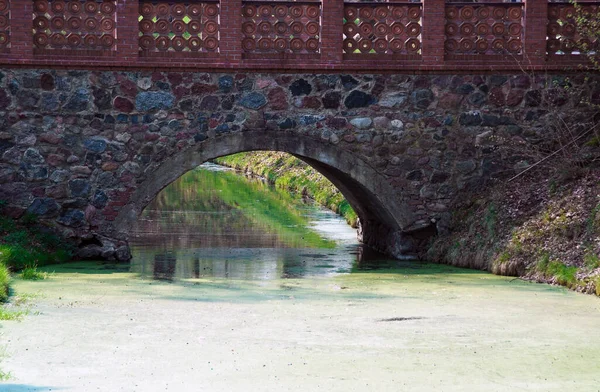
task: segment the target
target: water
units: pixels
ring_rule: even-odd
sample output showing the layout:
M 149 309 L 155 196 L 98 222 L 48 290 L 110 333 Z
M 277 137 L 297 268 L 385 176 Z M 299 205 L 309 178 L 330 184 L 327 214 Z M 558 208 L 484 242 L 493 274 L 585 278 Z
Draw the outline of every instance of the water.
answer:
M 349 227 L 342 218 L 331 212 L 273 187 L 258 179 L 247 178 L 224 167 L 208 163 L 188 173 L 162 191 L 144 211 L 132 233 L 132 270 L 146 277 L 169 280 L 208 277 L 226 277 L 238 279 L 259 280 L 349 273 L 367 251 L 358 244 L 355 230 Z
M 132 265 L 84 262 L 39 268 L 50 273 L 49 279 L 35 282 L 14 278 L 13 305 L 31 312 L 21 321 L 2 321 L 0 331 L 0 371 L 11 373 L 12 379 L 0 384 L 0 391 L 177 391 L 295 391 L 394 391 L 481 391 L 600 392 L 600 300 L 563 289 L 492 275 L 484 272 L 418 262 L 401 262 L 368 256 L 356 242 L 354 231 L 329 212 L 300 202 L 259 182 L 214 169 L 193 171 L 163 191 L 145 213 L 136 230 Z

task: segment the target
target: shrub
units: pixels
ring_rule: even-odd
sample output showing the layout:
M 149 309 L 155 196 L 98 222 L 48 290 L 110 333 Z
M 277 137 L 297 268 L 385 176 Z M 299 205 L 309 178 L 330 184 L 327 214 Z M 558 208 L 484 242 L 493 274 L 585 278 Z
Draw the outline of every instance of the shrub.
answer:
M 0 302 L 6 302 L 8 298 L 9 294 L 9 290 L 10 274 L 8 269 L 5 265 L 4 263 L 0 262 Z
M 503 251 L 505 252 L 500 253 L 496 259 L 495 262 L 495 264 L 503 264 L 510 260 L 511 257 L 509 252 L 507 251 Z
M 25 244 L 29 241 L 30 237 L 28 232 L 24 230 L 18 230 L 20 231 L 15 231 L 8 234 L 4 237 L 3 241 L 8 244 L 20 245 L 24 245 Z
M 38 216 L 35 214 L 28 212 L 26 212 L 21 219 L 24 224 L 27 225 L 34 225 L 38 223 Z
M 586 268 L 592 270 L 597 268 L 600 267 L 600 257 L 592 251 L 588 251 L 584 256 L 584 261 Z
M 545 273 L 547 269 L 550 262 L 550 256 L 547 252 L 543 252 L 538 259 L 536 264 L 536 268 L 539 272 L 544 273 Z
M 5 232 L 14 231 L 16 226 L 14 220 L 8 217 L 2 216 L 0 216 L 0 232 Z
M 50 264 L 66 262 L 71 258 L 72 246 L 60 238 L 46 227 L 39 224 L 37 216 L 29 214 L 23 217 L 19 223 L 8 217 L 0 216 L 0 261 L 7 267 L 14 271 L 33 266 L 40 266 Z
M 37 266 L 34 266 L 30 267 L 26 267 L 22 270 L 21 274 L 21 278 L 25 280 L 43 280 L 47 278 L 48 274 L 44 272 L 37 271 Z
M 548 266 L 546 270 L 546 274 L 555 277 L 558 284 L 563 285 L 569 287 L 576 285 L 577 281 L 576 277 L 577 267 L 570 267 L 566 265 L 559 261 L 553 261 L 548 264 Z

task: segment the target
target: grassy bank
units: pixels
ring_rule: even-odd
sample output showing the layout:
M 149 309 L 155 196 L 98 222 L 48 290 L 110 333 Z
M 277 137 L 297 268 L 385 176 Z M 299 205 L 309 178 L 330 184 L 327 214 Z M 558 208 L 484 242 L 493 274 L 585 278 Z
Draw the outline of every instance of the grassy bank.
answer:
M 7 267 L 2 263 L 0 263 L 0 302 L 6 302 L 8 299 L 9 292 L 10 274 Z
M 476 194 L 456 210 L 453 219 L 453 231 L 450 235 L 437 238 L 426 256 L 433 261 L 459 266 L 488 270 L 501 275 L 516 276 L 535 281 L 562 285 L 574 290 L 600 296 L 600 171 L 596 168 L 585 168 L 569 178 L 532 173 L 513 182 L 499 184 L 486 194 Z
M 335 242 L 324 238 L 310 227 L 309 220 L 302 211 L 303 207 L 302 201 L 283 190 L 273 189 L 259 179 L 249 180 L 232 171 L 218 172 L 206 170 L 193 170 L 183 175 L 180 179 L 163 190 L 146 210 L 144 218 L 156 221 L 153 226 L 166 234 L 173 225 L 183 225 L 191 231 L 196 230 L 224 236 L 230 235 L 232 229 L 241 231 L 245 227 L 253 227 L 253 232 L 260 232 L 266 236 L 272 236 L 277 243 L 290 247 L 311 248 L 335 248 Z M 187 211 L 166 218 L 156 219 L 153 211 L 175 211 L 183 208 Z M 199 221 L 197 212 L 214 212 L 216 211 L 227 211 L 236 213 L 208 214 Z M 215 246 L 221 247 L 224 243 L 213 242 Z M 176 241 L 181 242 L 177 236 Z
M 0 261 L 12 271 L 19 271 L 29 267 L 40 266 L 65 262 L 71 258 L 70 246 L 49 229 L 39 224 L 34 216 L 25 216 L 17 222 L 5 216 L 0 216 Z
M 35 269 L 39 266 L 67 262 L 71 257 L 71 251 L 69 245 L 49 229 L 38 223 L 36 216 L 27 214 L 17 221 L 0 214 L 0 302 L 4 302 L 8 299 L 9 289 L 10 272 L 21 271 L 23 279 L 39 279 L 43 276 Z
M 287 190 L 315 200 L 319 204 L 343 216 L 352 227 L 357 227 L 357 216 L 355 212 L 336 187 L 324 177 L 310 166 L 291 155 L 279 152 L 252 152 L 236 154 L 216 159 L 216 162 L 222 165 L 263 177 L 278 188 Z

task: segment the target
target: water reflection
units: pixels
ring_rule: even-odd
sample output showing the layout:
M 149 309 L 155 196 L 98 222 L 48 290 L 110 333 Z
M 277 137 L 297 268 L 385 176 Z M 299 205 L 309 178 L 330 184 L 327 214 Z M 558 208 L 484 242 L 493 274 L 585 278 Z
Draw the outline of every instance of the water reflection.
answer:
M 364 249 L 357 243 L 355 230 L 346 225 L 342 218 L 316 206 L 304 203 L 285 192 L 274 188 L 257 179 L 250 179 L 216 165 L 206 164 L 185 175 L 163 190 L 141 216 L 133 232 L 132 248 L 133 252 L 132 270 L 144 276 L 159 279 L 196 279 L 206 277 L 259 280 L 345 273 L 363 265 L 356 260 L 363 260 Z

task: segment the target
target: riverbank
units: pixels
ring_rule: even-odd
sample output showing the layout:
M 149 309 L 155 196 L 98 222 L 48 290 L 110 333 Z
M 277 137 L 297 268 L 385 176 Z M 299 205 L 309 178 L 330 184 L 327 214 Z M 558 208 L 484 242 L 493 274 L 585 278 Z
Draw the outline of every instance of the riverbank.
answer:
M 279 152 L 259 152 L 241 153 L 219 158 L 214 160 L 219 164 L 253 175 L 262 177 L 278 188 L 292 192 L 314 200 L 319 204 L 341 215 L 353 228 L 357 227 L 358 218 L 355 212 L 338 189 L 323 176 L 307 164 L 291 155 Z
M 576 291 L 600 296 L 600 169 L 588 167 L 566 174 L 550 176 L 546 173 L 535 172 L 522 176 L 514 181 L 499 183 L 484 193 L 475 193 L 461 203 L 454 213 L 451 233 L 436 238 L 425 257 L 432 261 L 456 266 L 487 270 L 500 275 L 514 276 L 529 280 L 565 286 Z
M 600 296 L 600 170 L 593 165 L 560 172 L 532 171 L 510 182 L 498 182 L 483 193 L 475 192 L 457 206 L 451 223 L 452 231 L 436 237 L 422 258 L 438 263 L 488 271 L 500 275 L 513 276 L 533 281 L 565 286 L 576 291 Z M 310 186 L 316 172 L 306 164 L 286 154 L 269 152 L 239 154 L 218 159 L 219 163 L 256 175 L 263 176 L 279 187 L 297 192 L 309 192 L 310 198 L 322 184 Z M 332 190 L 325 185 L 324 193 L 331 194 Z M 335 210 L 335 206 L 327 206 Z
M 0 303 L 9 300 L 11 273 L 20 272 L 24 278 L 35 280 L 44 276 L 37 272 L 37 267 L 69 261 L 72 256 L 72 246 L 58 236 L 50 229 L 39 224 L 35 215 L 26 213 L 17 220 L 2 213 L 2 203 L 0 203 Z

